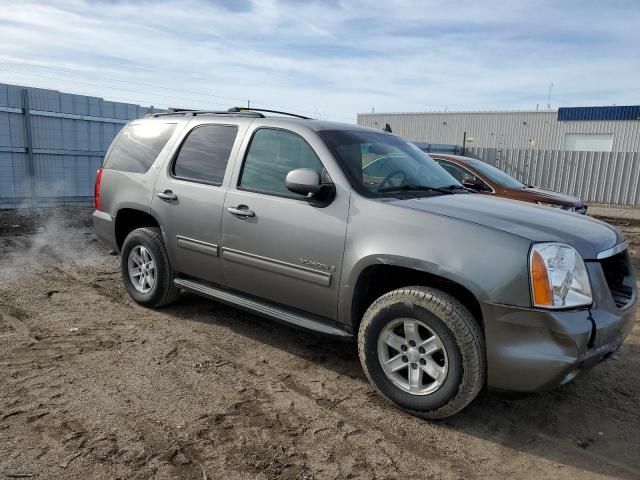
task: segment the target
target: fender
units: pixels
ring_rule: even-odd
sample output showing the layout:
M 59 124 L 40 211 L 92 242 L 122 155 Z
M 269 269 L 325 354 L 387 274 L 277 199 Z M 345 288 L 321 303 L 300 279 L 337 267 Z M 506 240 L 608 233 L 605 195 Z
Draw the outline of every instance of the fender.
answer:
M 351 326 L 351 310 L 359 278 L 368 267 L 375 265 L 386 265 L 403 267 L 444 279 L 460 285 L 473 294 L 476 300 L 480 303 L 489 301 L 530 308 L 528 258 L 531 240 L 470 222 L 427 212 L 394 206 L 378 201 L 375 206 L 363 204 L 376 201 L 353 195 L 351 205 L 338 302 L 338 321 Z
M 413 270 L 456 283 L 470 291 L 480 303 L 488 298 L 488 294 L 483 285 L 473 282 L 461 271 L 444 270 L 439 264 L 430 261 L 394 255 L 379 254 L 375 255 L 369 255 L 360 259 L 349 273 L 348 277 L 344 277 L 339 294 L 338 320 L 350 326 L 355 319 L 351 318 L 351 310 L 359 279 L 365 270 L 371 266 L 382 265 L 401 267 Z

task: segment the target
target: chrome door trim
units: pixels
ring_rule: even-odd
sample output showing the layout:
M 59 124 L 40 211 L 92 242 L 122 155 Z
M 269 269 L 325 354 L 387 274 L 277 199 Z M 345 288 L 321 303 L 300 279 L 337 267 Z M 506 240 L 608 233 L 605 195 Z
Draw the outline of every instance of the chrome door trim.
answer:
M 177 242 L 177 246 L 185 249 L 212 256 L 217 257 L 219 254 L 219 249 L 218 245 L 178 235 L 176 236 Z
M 324 272 L 302 266 L 296 265 L 266 257 L 261 256 L 223 247 L 222 250 L 222 256 L 224 260 L 256 268 L 278 274 L 287 276 L 319 285 L 329 287 L 331 283 L 332 273 Z

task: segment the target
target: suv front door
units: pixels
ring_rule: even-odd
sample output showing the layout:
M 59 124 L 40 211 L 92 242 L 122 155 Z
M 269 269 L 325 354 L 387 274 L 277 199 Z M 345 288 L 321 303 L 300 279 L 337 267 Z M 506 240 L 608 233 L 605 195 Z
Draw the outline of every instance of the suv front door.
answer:
M 338 185 L 334 200 L 323 208 L 311 205 L 303 196 L 288 191 L 285 185 L 285 178 L 288 172 L 297 168 L 312 168 L 328 180 L 328 174 L 319 156 L 302 135 L 288 130 L 260 127 L 254 131 L 245 155 L 244 161 L 227 194 L 222 224 L 222 261 L 226 284 L 233 289 L 264 299 L 331 319 L 336 319 L 339 283 L 345 240 L 349 200 L 349 190 Z
M 228 162 L 237 150 L 241 135 L 247 129 L 238 125 L 220 124 L 200 124 L 190 129 L 181 144 L 156 182 L 154 197 L 152 201 L 152 214 L 160 220 L 171 265 L 175 271 L 220 284 L 224 283 L 219 257 L 220 231 L 225 194 L 230 175 L 226 175 Z

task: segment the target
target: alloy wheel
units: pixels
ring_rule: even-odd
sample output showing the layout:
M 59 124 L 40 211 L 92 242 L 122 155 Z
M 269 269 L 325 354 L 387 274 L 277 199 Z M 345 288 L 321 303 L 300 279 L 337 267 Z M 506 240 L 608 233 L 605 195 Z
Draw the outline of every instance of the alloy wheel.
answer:
M 381 331 L 378 341 L 378 359 L 387 378 L 396 386 L 402 390 L 414 395 L 428 395 L 438 390 L 443 384 L 447 376 L 448 368 L 448 359 L 445 347 L 439 336 L 423 322 L 415 319 L 407 318 L 400 318 L 392 321 Z

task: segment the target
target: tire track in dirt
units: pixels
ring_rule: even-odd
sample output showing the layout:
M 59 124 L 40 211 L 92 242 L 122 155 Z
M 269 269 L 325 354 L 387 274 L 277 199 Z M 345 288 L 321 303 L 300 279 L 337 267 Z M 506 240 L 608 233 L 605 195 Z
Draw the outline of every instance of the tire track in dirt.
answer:
M 242 356 L 234 355 L 234 350 L 237 354 L 238 344 L 233 349 L 224 344 L 218 345 L 205 344 L 195 349 L 195 351 L 205 352 L 209 355 L 214 354 L 214 361 L 219 363 L 221 358 L 233 358 L 233 361 L 229 361 L 229 367 L 239 372 L 252 372 L 259 377 L 265 377 L 264 373 L 260 371 L 260 366 L 256 367 L 255 360 L 252 355 Z M 312 401 L 319 410 L 326 410 L 318 414 L 318 417 L 327 417 L 326 405 L 336 406 L 336 399 L 310 396 L 309 392 L 303 391 L 296 392 L 290 388 L 281 392 L 288 400 L 296 394 Z M 176 357 L 176 352 L 194 351 L 194 344 L 190 342 L 189 344 L 175 344 L 164 357 L 163 361 L 167 361 L 168 357 Z M 346 418 L 334 410 L 330 414 L 333 419 L 333 423 L 340 423 L 344 427 L 347 421 L 353 423 L 353 419 Z M 94 282 L 84 282 L 60 268 L 55 268 L 64 276 L 73 278 L 77 285 L 92 286 Z M 400 452 L 406 450 L 402 444 L 400 446 L 394 445 L 386 445 L 387 449 L 394 449 L 395 453 L 387 455 L 389 458 L 400 455 Z M 266 384 L 262 389 L 258 391 L 261 398 L 269 398 L 268 390 L 271 388 Z M 98 293 L 112 301 L 115 295 L 100 290 Z M 378 445 L 383 441 L 388 436 L 378 431 L 380 439 Z M 282 415 L 293 415 L 289 410 L 278 412 Z M 254 348 L 244 348 L 241 350 L 251 352 Z M 263 411 L 257 417 L 262 417 L 267 414 Z M 351 425 L 351 431 L 358 430 L 355 426 Z M 275 402 L 273 400 L 266 403 L 270 405 Z M 255 387 L 264 382 L 254 383 Z M 275 373 L 271 364 L 271 374 Z M 320 425 L 317 430 L 326 428 Z M 236 405 L 245 405 L 242 401 Z M 287 370 L 281 370 L 282 375 Z M 297 399 L 298 403 L 303 399 Z M 375 428 L 372 424 L 371 428 Z M 416 471 L 412 473 L 420 473 Z

